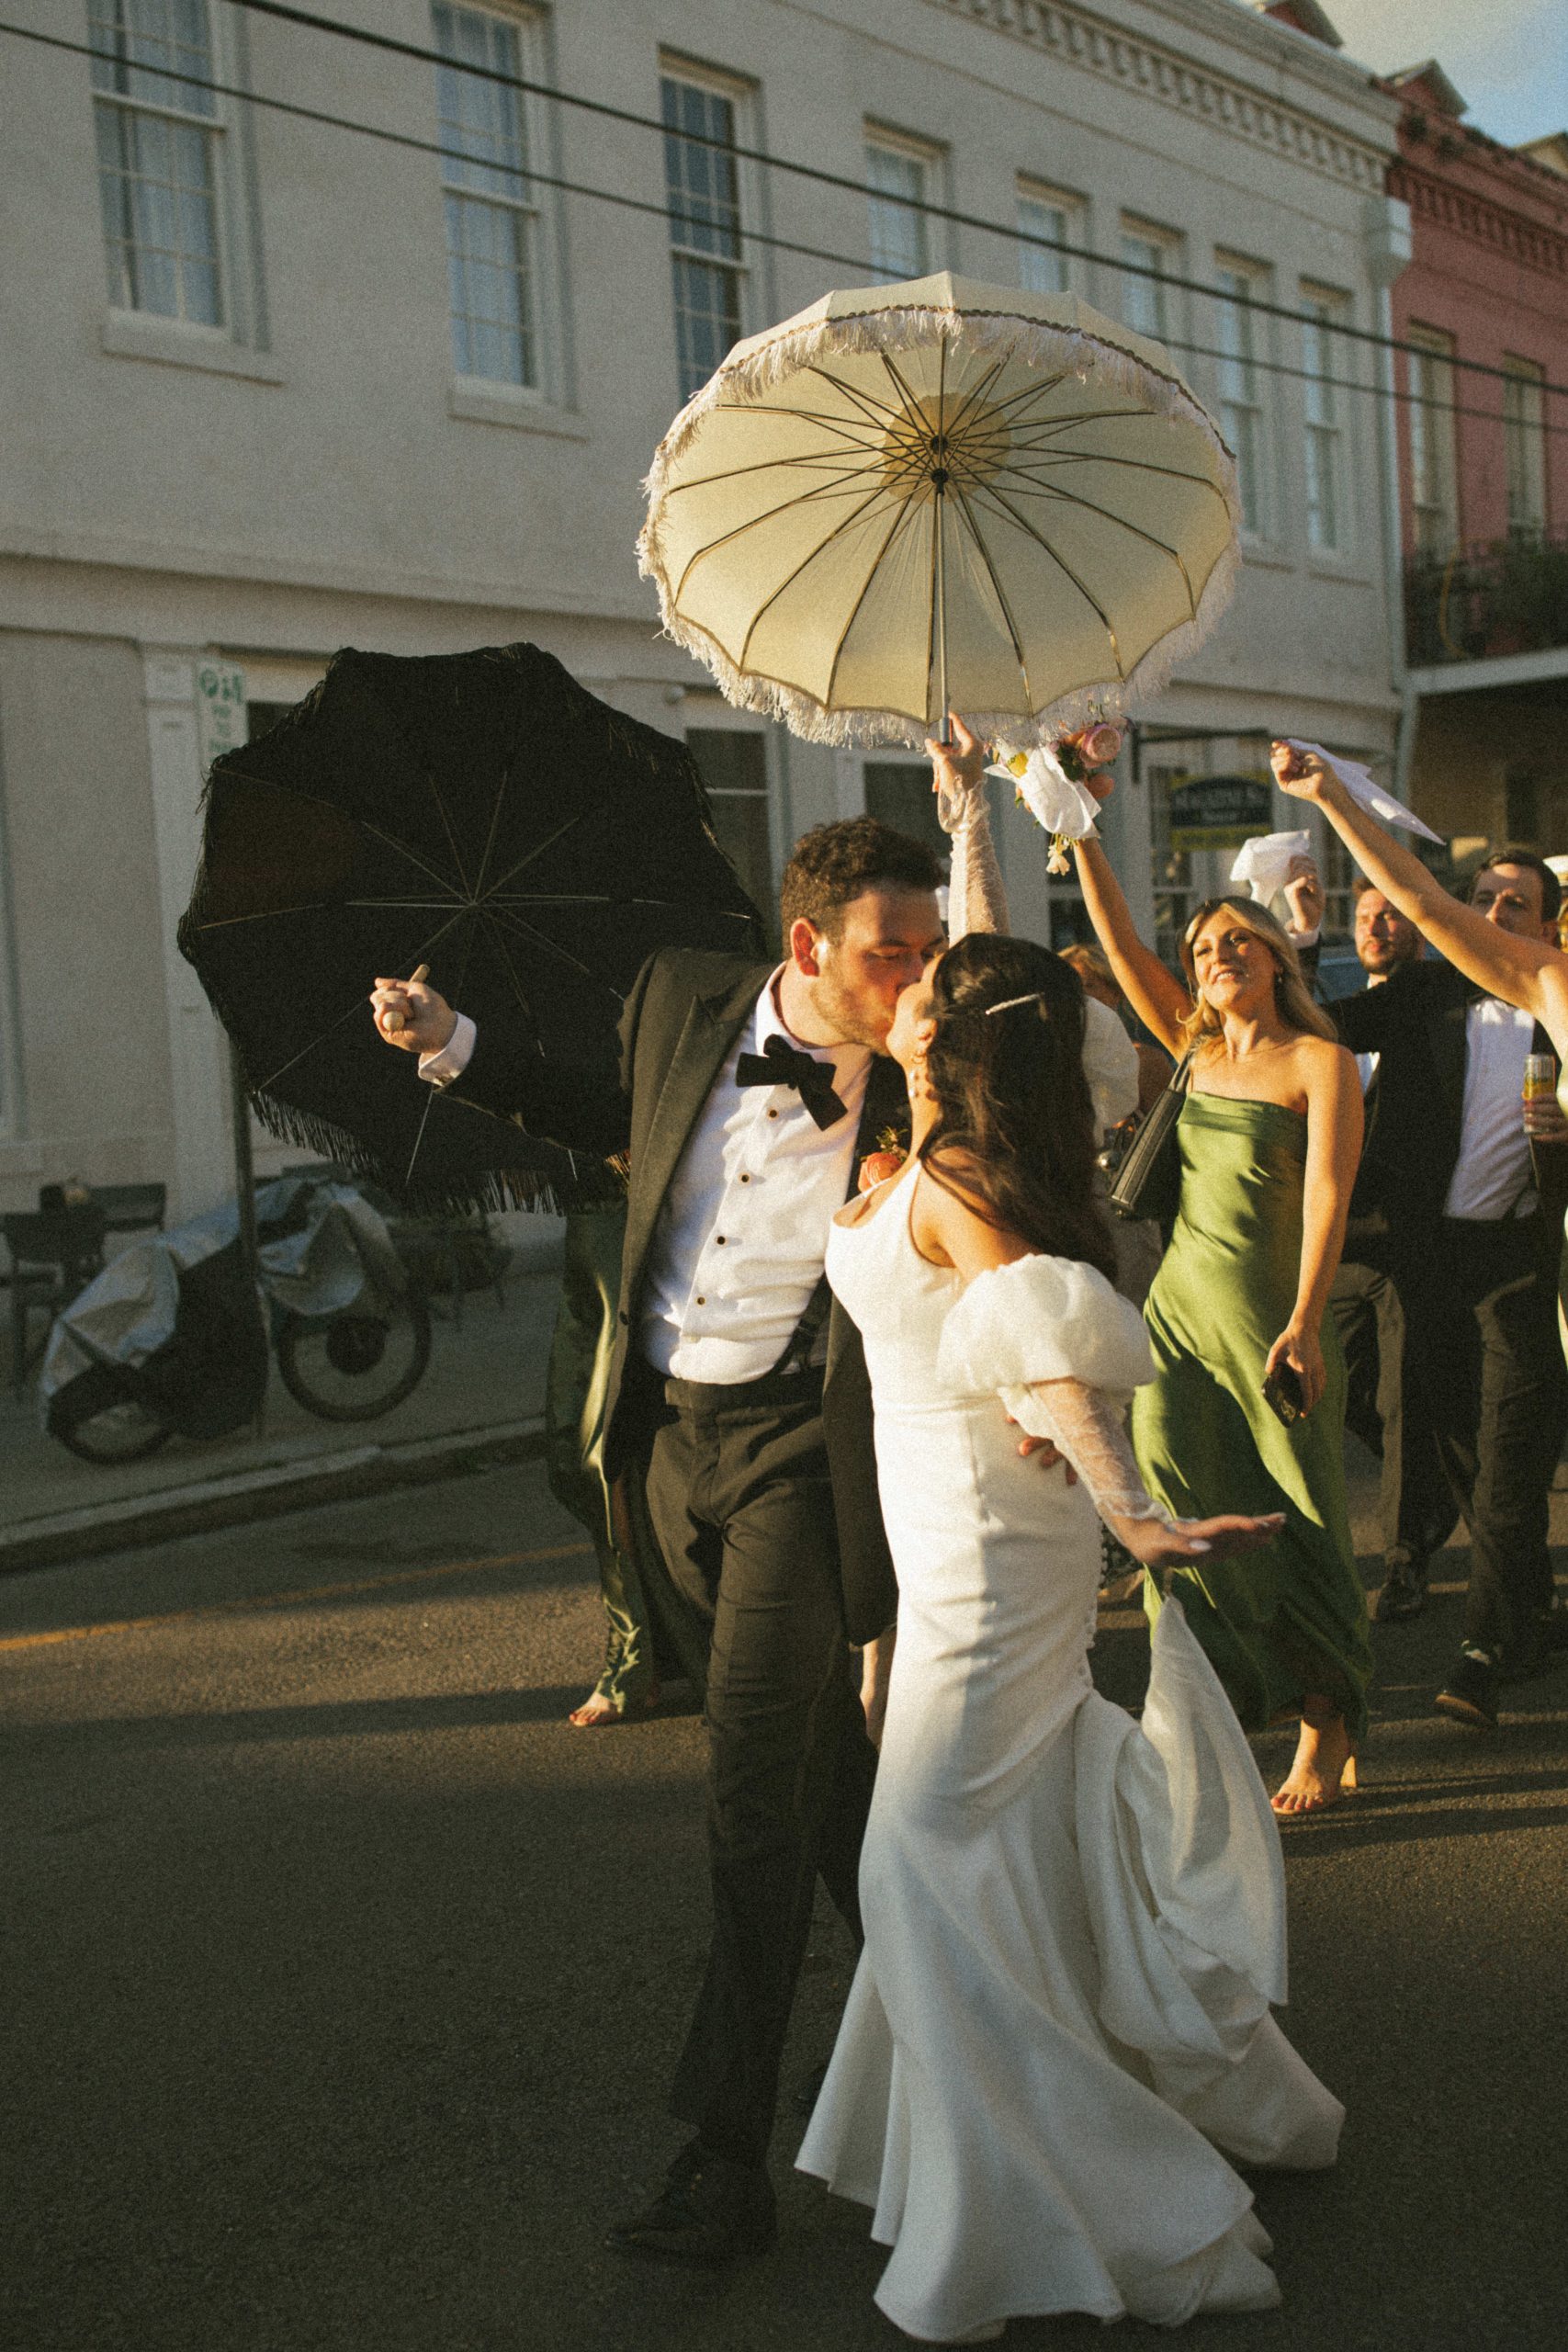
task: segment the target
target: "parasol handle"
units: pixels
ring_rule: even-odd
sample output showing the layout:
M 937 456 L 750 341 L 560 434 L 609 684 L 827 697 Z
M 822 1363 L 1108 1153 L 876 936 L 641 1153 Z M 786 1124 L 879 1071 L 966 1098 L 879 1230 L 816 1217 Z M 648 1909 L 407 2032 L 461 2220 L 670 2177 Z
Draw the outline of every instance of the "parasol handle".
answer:
M 389 1012 L 384 1019 L 383 1027 L 385 1031 L 395 1034 L 406 1025 L 401 1014 Z M 410 977 L 410 985 L 423 983 L 429 976 L 429 965 L 422 962 Z
M 944 546 L 945 481 L 939 473 L 934 492 L 935 519 L 934 579 L 936 615 L 937 683 L 940 719 L 937 740 L 943 749 L 951 748 L 953 739 L 949 704 Z

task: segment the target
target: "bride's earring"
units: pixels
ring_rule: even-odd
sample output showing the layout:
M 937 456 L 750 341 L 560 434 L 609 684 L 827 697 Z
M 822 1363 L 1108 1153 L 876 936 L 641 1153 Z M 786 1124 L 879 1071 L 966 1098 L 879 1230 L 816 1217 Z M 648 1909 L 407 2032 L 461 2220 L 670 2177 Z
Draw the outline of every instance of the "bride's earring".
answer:
M 931 1099 L 932 1091 L 929 1077 L 926 1048 L 917 1048 L 912 1057 L 907 1083 L 908 1098 L 911 1102 Z

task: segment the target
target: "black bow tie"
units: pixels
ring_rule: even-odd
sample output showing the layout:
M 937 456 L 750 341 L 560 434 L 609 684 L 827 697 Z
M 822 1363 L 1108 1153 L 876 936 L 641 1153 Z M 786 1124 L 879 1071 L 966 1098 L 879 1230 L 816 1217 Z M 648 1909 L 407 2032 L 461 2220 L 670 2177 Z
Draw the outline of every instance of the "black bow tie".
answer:
M 819 1130 L 827 1129 L 847 1114 L 847 1106 L 834 1089 L 832 1066 L 790 1046 L 781 1035 L 770 1035 L 761 1054 L 740 1053 L 737 1067 L 737 1084 L 742 1088 L 755 1085 L 785 1086 L 795 1090 Z

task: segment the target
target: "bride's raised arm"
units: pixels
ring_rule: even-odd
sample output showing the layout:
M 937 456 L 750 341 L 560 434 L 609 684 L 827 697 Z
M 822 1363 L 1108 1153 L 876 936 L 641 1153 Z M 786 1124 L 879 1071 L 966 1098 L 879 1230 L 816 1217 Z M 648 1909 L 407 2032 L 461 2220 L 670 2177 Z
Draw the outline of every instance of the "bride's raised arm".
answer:
M 1369 879 L 1460 971 L 1491 994 L 1530 1012 L 1547 1027 L 1561 1056 L 1568 1059 L 1568 957 L 1548 942 L 1506 932 L 1442 888 L 1423 863 L 1354 799 L 1336 775 L 1314 755 L 1277 741 L 1271 751 L 1271 765 L 1280 791 L 1318 805 Z
M 961 718 L 953 714 L 951 721 L 954 741 L 951 746 L 929 738 L 925 746 L 932 760 L 939 820 L 953 841 L 947 929 L 950 944 L 973 933 L 1005 933 L 1010 929 L 1009 906 L 992 835 L 984 777 L 987 752 Z

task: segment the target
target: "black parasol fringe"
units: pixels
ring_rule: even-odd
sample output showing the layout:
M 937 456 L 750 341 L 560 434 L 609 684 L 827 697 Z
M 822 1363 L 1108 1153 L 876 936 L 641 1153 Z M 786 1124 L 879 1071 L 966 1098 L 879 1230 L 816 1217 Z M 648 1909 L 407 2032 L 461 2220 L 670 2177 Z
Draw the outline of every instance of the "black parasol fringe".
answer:
M 277 1140 L 292 1144 L 341 1169 L 346 1177 L 376 1185 L 413 1214 L 460 1213 L 502 1214 L 512 1209 L 565 1215 L 619 1203 L 625 1197 L 626 1172 L 624 1161 L 598 1160 L 546 1144 L 537 1147 L 549 1164 L 537 1167 L 499 1167 L 471 1176 L 440 1175 L 411 1182 L 348 1129 L 265 1092 L 247 1091 L 247 1098 L 258 1120 Z

